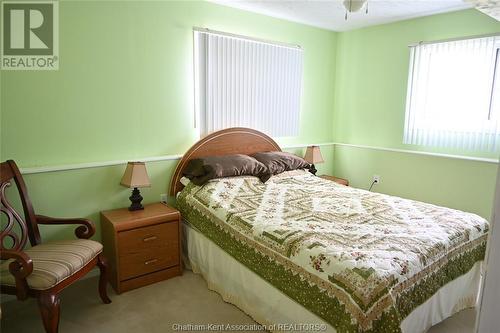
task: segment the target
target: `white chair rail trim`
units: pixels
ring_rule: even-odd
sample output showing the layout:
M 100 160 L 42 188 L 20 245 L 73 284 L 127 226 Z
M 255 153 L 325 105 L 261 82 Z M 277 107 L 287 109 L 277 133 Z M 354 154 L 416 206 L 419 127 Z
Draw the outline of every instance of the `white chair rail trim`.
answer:
M 174 155 L 167 155 L 124 160 L 119 160 L 95 162 L 75 164 L 71 164 L 48 166 L 19 168 L 22 174 L 32 174 L 64 171 L 93 168 L 121 165 L 125 165 L 129 160 L 135 160 L 145 162 L 154 162 L 174 160 L 178 160 L 182 158 L 182 154 L 176 154 Z M 472 161 L 497 164 L 499 163 L 499 159 L 485 158 L 457 155 L 437 153 L 400 149 L 389 148 L 373 146 L 353 144 L 330 142 L 324 143 L 296 144 L 280 145 L 284 149 L 291 149 L 304 148 L 311 145 L 324 146 L 335 146 L 357 148 L 374 150 L 400 153 L 421 155 Z
M 383 151 L 400 153 L 421 155 L 437 157 L 472 161 L 489 163 L 498 164 L 500 161 L 499 159 L 487 158 L 475 157 L 462 155 L 458 155 L 439 153 L 428 152 L 422 151 L 410 150 L 391 148 L 373 146 L 353 144 L 341 143 L 336 143 L 333 145 L 339 146 L 359 148 L 366 149 Z

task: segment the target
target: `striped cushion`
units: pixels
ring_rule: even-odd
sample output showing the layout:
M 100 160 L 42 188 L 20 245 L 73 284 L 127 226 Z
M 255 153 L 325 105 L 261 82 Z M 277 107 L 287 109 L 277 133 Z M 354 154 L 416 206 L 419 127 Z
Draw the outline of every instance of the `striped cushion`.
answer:
M 78 271 L 89 262 L 102 252 L 102 244 L 91 240 L 78 239 L 74 240 L 55 241 L 35 246 L 24 251 L 33 260 L 33 272 L 27 278 L 28 285 L 33 289 L 40 290 L 45 290 L 54 286 Z M 7 260 L 0 263 L 0 281 L 2 285 L 15 286 L 15 277 L 9 273 L 9 265 L 12 260 Z

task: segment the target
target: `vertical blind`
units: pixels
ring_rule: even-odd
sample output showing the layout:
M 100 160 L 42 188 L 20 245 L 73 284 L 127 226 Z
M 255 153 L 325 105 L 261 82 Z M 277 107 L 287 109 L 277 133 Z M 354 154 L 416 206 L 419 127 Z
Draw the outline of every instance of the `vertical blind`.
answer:
M 404 136 L 404 143 L 411 144 L 452 148 L 463 150 L 498 151 L 500 142 L 500 128 L 499 124 L 500 108 L 500 81 L 499 67 L 500 63 L 498 52 L 500 37 L 494 36 L 410 46 L 410 64 Z
M 205 135 L 224 128 L 239 126 L 256 129 L 275 137 L 298 136 L 302 80 L 303 53 L 301 48 L 276 44 L 206 31 L 194 31 L 195 69 L 195 101 L 201 135 Z

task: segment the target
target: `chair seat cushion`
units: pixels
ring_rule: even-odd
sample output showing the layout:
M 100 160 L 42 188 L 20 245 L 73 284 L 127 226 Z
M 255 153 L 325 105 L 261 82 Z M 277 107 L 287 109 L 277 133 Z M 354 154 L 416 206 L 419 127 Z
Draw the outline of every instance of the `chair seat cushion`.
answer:
M 101 253 L 103 248 L 101 244 L 92 240 L 80 239 L 70 240 L 55 241 L 37 245 L 23 251 L 33 260 L 33 271 L 27 278 L 27 283 L 31 289 L 44 290 L 51 288 L 80 270 L 100 253 Z M 2 285 L 15 286 L 15 278 L 9 271 L 9 264 L 14 260 L 8 260 L 1 263 L 0 268 L 0 280 Z

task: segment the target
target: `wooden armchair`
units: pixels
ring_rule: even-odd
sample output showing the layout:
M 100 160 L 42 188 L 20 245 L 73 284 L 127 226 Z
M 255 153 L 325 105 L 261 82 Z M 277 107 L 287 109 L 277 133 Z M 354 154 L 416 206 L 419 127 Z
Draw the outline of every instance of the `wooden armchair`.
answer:
M 54 333 L 58 331 L 60 308 L 59 292 L 89 272 L 97 265 L 100 270 L 99 291 L 102 301 L 107 304 L 112 302 L 107 295 L 106 287 L 107 283 L 107 264 L 102 252 L 102 244 L 88 239 L 95 233 L 95 227 L 91 221 L 84 219 L 57 219 L 39 215 L 35 215 L 24 181 L 14 161 L 9 160 L 0 164 L 0 211 L 4 216 L 5 220 L 0 235 L 0 285 L 2 293 L 16 295 L 18 300 L 24 300 L 31 296 L 37 298 L 39 307 L 46 332 Z M 39 224 L 55 225 L 68 224 L 80 225 L 75 229 L 76 240 L 55 241 L 42 244 L 38 228 Z M 24 212 L 24 220 L 7 200 L 5 191 L 11 184 L 12 179 L 16 182 Z M 13 229 L 17 222 L 21 235 L 16 234 Z M 32 247 L 24 250 L 28 237 Z M 5 242 L 10 238 L 11 247 L 5 248 Z

